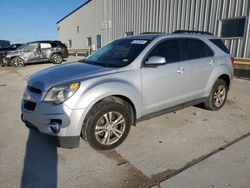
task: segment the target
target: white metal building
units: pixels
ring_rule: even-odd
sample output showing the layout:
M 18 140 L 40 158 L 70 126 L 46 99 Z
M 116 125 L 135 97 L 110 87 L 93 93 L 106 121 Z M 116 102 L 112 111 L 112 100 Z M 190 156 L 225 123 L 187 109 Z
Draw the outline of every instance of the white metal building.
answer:
M 68 45 L 69 49 L 73 50 L 86 49 L 97 49 L 112 40 L 128 35 L 136 35 L 142 33 L 153 32 L 170 33 L 176 30 L 191 30 L 208 31 L 224 39 L 226 45 L 235 57 L 250 57 L 250 0 L 89 0 L 57 22 L 59 39 Z

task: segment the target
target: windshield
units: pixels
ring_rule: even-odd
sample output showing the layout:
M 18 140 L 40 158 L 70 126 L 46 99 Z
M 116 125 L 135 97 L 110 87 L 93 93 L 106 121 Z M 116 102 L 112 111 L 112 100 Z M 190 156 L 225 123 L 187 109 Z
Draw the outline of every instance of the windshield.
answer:
M 142 51 L 150 42 L 150 40 L 138 39 L 120 39 L 112 42 L 100 49 L 95 53 L 87 58 L 85 61 L 87 63 L 110 67 L 122 67 L 127 65 L 131 63 Z

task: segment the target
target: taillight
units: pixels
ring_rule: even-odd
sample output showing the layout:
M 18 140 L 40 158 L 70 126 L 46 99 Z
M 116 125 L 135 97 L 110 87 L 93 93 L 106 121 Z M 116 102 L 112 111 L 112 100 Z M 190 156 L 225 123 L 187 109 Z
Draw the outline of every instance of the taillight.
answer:
M 231 56 L 231 62 L 234 67 L 234 57 Z

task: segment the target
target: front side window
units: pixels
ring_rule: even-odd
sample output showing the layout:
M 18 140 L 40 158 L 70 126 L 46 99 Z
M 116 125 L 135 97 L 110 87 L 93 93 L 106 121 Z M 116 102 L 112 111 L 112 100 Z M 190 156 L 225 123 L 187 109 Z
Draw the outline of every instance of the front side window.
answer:
M 38 49 L 39 48 L 39 44 L 37 43 L 31 43 L 26 45 L 24 50 L 27 51 L 34 51 Z
M 183 60 L 187 60 L 203 58 L 209 57 L 213 56 L 214 53 L 213 52 L 204 42 L 198 39 L 180 39 L 180 43 L 182 51 Z
M 178 42 L 178 40 L 174 39 L 170 39 L 172 40 L 167 40 L 162 42 L 155 47 L 153 49 L 149 54 L 147 57 L 147 59 L 148 59 L 153 56 L 158 56 L 165 57 L 167 63 L 169 63 L 181 61 L 181 57 L 180 48 Z
M 85 60 L 86 63 L 90 63 L 97 64 L 104 66 L 113 67 L 122 67 L 127 65 L 131 63 L 142 51 L 150 42 L 150 40 L 138 39 L 120 39 L 110 43 L 97 51 L 97 52 L 90 56 Z

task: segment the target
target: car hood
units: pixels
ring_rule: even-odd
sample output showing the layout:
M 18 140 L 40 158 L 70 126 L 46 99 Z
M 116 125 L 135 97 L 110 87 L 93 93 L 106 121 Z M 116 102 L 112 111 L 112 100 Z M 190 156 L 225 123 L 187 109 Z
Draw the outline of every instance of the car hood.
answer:
M 75 82 L 82 81 L 89 78 L 104 75 L 111 74 L 117 72 L 117 68 L 104 67 L 96 65 L 87 64 L 85 63 L 74 62 L 72 63 L 67 63 L 49 68 L 38 72 L 30 76 L 29 80 L 28 81 L 28 85 L 37 88 L 41 89 L 43 91 L 48 91 L 51 87 L 59 85 L 64 84 Z

